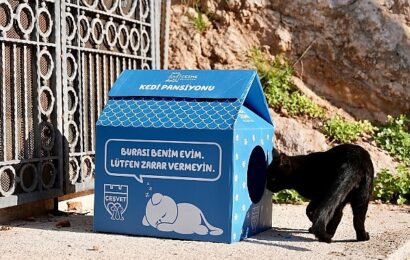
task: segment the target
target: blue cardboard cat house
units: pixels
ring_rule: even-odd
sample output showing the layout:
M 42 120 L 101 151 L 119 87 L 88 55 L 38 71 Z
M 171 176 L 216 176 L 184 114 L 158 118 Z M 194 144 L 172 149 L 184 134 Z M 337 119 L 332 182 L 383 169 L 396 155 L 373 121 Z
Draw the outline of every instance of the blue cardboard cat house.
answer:
M 95 204 L 94 229 L 98 232 L 116 233 L 231 243 L 271 228 L 271 193 L 265 189 L 266 167 L 271 158 L 274 128 L 257 74 L 254 70 L 172 71 L 124 71 L 109 92 L 109 99 L 97 122 Z

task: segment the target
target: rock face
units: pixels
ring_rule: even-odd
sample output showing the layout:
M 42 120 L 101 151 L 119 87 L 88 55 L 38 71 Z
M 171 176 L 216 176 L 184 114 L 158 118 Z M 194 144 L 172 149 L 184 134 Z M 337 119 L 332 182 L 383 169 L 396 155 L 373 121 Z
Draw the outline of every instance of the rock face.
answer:
M 384 121 L 386 114 L 410 113 L 410 107 L 410 8 L 408 0 L 348 0 L 308 1 L 304 0 L 286 1 L 277 1 L 271 1 L 271 8 L 281 13 L 284 26 L 292 35 L 291 49 L 287 52 L 294 60 L 306 49 L 311 46 L 302 60 L 297 66 L 299 71 L 303 70 L 304 78 L 314 91 L 326 96 L 333 103 L 342 107 L 360 118 L 367 118 Z
M 259 47 L 273 54 L 285 53 L 287 58 L 295 65 L 297 72 L 312 89 L 332 102 L 350 112 L 358 118 L 383 121 L 388 114 L 410 113 L 410 2 L 406 0 L 298 0 L 291 1 L 276 0 L 202 0 L 199 5 L 210 21 L 208 28 L 202 33 L 194 27 L 195 9 L 177 3 L 173 4 L 170 43 L 170 68 L 236 68 L 251 67 L 248 56 L 249 50 L 253 47 Z
M 250 67 L 248 56 L 248 50 L 252 47 L 246 33 L 241 26 L 231 25 L 232 14 L 225 11 L 216 11 L 213 15 L 214 19 L 218 19 L 218 24 L 209 24 L 204 32 L 201 33 L 195 26 L 194 18 L 198 14 L 193 8 L 182 5 L 174 5 L 172 8 L 170 38 L 169 63 L 169 68 L 180 69 L 201 69 L 234 68 L 241 68 Z M 205 1 L 207 6 L 215 3 L 212 1 Z M 212 5 L 210 10 L 215 10 L 214 4 Z
M 277 150 L 288 155 L 302 155 L 314 152 L 324 151 L 330 148 L 326 142 L 326 137 L 321 133 L 315 130 L 310 127 L 303 124 L 292 118 L 281 117 L 277 114 L 271 110 L 270 113 L 272 118 L 275 123 L 275 145 Z

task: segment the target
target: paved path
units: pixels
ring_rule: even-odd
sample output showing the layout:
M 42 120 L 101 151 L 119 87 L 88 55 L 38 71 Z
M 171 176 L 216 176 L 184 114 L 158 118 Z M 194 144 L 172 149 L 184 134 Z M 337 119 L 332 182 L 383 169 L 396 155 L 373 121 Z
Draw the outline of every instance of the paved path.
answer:
M 345 208 L 345 215 L 340 225 L 332 244 L 319 243 L 306 230 L 309 226 L 309 222 L 304 213 L 306 206 L 284 205 L 273 205 L 273 228 L 250 239 L 234 244 L 224 244 L 163 239 L 117 235 L 99 234 L 92 233 L 92 205 L 93 195 L 75 199 L 82 202 L 83 208 L 88 214 L 72 214 L 67 217 L 57 217 L 47 216 L 35 218 L 24 221 L 15 221 L 6 226 L 0 226 L 0 259 L 65 259 L 69 258 L 92 259 L 222 259 L 332 259 L 340 258 L 361 259 L 410 259 L 410 207 L 401 207 L 371 204 L 368 212 L 367 227 L 371 236 L 371 240 L 366 242 L 354 242 L 355 237 L 350 208 Z M 57 228 L 55 224 L 62 220 L 69 220 L 71 227 L 63 228 Z M 59 207 L 64 209 L 66 203 L 62 202 Z

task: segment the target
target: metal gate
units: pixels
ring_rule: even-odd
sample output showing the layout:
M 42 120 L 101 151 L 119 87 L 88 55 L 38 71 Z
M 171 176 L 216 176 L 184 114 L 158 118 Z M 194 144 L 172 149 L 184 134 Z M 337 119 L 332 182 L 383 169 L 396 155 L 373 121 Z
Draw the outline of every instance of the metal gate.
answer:
M 159 28 L 161 1 L 134 0 L 0 0 L 0 198 L 0 208 L 58 196 L 93 188 L 95 143 L 95 122 L 107 99 L 107 93 L 118 75 L 125 69 L 145 69 L 158 68 L 159 58 Z

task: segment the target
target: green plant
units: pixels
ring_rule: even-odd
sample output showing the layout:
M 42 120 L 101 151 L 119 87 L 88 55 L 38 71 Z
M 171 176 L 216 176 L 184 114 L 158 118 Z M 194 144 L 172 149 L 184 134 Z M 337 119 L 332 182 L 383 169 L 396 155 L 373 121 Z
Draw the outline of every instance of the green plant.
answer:
M 410 119 L 404 115 L 400 115 L 399 117 L 395 118 L 388 116 L 388 120 L 385 126 L 381 127 L 375 138 L 378 145 L 383 149 L 404 162 L 409 165 L 410 163 L 410 133 L 409 129 L 410 125 Z
M 324 118 L 325 114 L 325 110 L 316 104 L 307 97 L 298 92 L 291 92 L 289 101 L 284 103 L 284 108 L 292 115 L 306 115 L 311 118 Z
M 278 56 L 274 59 L 270 61 L 265 58 L 260 50 L 254 47 L 250 52 L 250 56 L 258 71 L 264 90 L 267 99 L 270 106 L 277 110 L 286 110 L 287 113 L 292 116 L 301 116 L 305 115 L 311 118 L 323 118 L 325 114 L 325 110 L 303 95 L 294 85 L 291 78 L 293 74 L 293 68 L 280 56 Z
M 202 11 L 197 11 L 197 15 L 194 17 L 192 19 L 194 26 L 198 31 L 202 33 L 203 32 L 207 29 L 208 25 L 204 17 L 206 15 L 201 12 Z
M 269 60 L 265 58 L 261 50 L 257 48 L 252 48 L 250 51 L 250 56 L 252 61 L 256 67 L 259 76 L 263 84 L 265 89 L 271 87 L 287 91 L 295 90 L 295 89 L 291 81 L 291 77 L 293 73 L 293 67 L 289 66 L 287 62 L 283 60 L 282 56 L 277 56 L 274 60 Z
M 389 170 L 383 169 L 377 176 L 374 181 L 373 196 L 374 199 L 396 204 L 401 205 L 401 204 L 410 203 L 410 176 L 408 168 L 406 165 L 400 165 L 397 169 L 397 174 L 393 175 Z
M 192 15 L 192 14 L 188 16 L 192 22 L 192 23 L 196 29 L 197 30 L 201 33 L 205 31 L 209 26 L 209 17 L 211 14 L 207 12 L 203 12 L 200 6 L 200 1 L 198 0 L 186 0 L 182 3 L 188 6 L 192 6 L 195 10 L 195 15 Z
M 301 196 L 294 190 L 283 190 L 281 191 L 276 193 L 272 195 L 272 200 L 274 203 L 285 204 L 301 204 L 307 200 Z
M 363 137 L 368 134 L 373 134 L 376 129 L 370 122 L 366 120 L 362 121 L 354 121 L 350 122 L 343 118 L 339 116 L 334 116 L 326 121 L 324 125 L 323 129 L 326 135 L 331 139 L 338 142 L 346 143 L 350 143 L 356 141 L 361 137 Z

